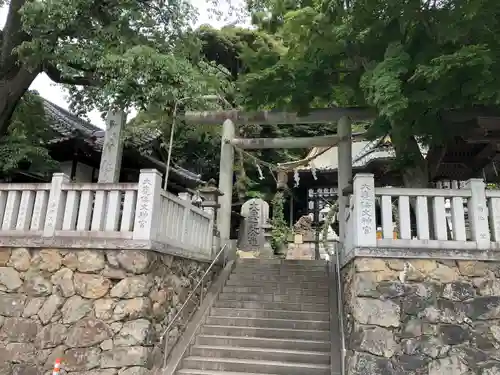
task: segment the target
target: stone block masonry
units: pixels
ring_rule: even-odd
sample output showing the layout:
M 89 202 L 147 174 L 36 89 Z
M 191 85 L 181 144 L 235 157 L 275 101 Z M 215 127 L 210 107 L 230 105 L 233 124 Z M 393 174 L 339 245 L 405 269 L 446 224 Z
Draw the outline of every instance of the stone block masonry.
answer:
M 161 337 L 164 330 L 208 267 L 209 264 L 148 251 L 126 250 L 72 250 L 16 248 L 12 249 L 0 249 L 0 375 L 33 375 L 50 374 L 56 358 L 61 358 L 63 373 L 75 375 L 146 375 L 152 373 L 151 369 L 161 364 L 163 359 Z M 180 329 L 173 329 L 171 340 L 180 334 Z
M 500 375 L 500 262 L 407 259 L 356 258 L 344 267 L 342 271 L 344 294 L 345 327 L 347 352 L 346 365 L 348 375 L 491 375 Z

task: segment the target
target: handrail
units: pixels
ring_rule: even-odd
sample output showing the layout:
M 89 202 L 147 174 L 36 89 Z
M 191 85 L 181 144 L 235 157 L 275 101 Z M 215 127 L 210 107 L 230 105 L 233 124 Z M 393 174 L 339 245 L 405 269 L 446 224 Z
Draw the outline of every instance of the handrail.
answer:
M 337 309 L 339 321 L 339 326 L 341 345 L 341 375 L 345 375 L 345 371 L 346 343 L 344 327 L 344 314 L 342 293 L 343 293 L 342 289 L 340 259 L 340 253 L 341 245 L 343 248 L 343 244 L 339 242 L 335 242 L 335 265 L 337 277 L 336 276 L 337 300 Z M 328 271 L 330 277 L 332 275 L 332 271 L 333 260 L 329 257 L 327 261 L 328 263 Z M 335 287 L 330 284 L 330 288 Z M 330 251 L 330 255 L 332 255 Z
M 164 349 L 164 362 L 163 367 L 166 367 L 168 356 L 168 334 L 172 328 L 174 324 L 181 314 L 186 306 L 191 300 L 199 286 L 201 285 L 199 305 L 201 306 L 203 299 L 203 288 L 204 280 L 218 260 L 223 253 L 227 246 L 227 242 L 217 254 L 212 262 L 203 275 L 194 288 L 188 296 L 183 304 L 174 317 L 168 325 L 162 335 L 162 340 L 166 341 L 165 342 Z M 196 311 L 196 309 L 193 309 L 186 322 L 188 323 L 193 315 Z M 223 269 L 226 263 L 226 259 L 224 256 L 223 265 Z
M 341 374 L 345 375 L 346 371 L 345 358 L 346 360 L 346 343 L 344 327 L 345 322 L 344 321 L 343 291 L 342 286 L 341 274 L 340 257 L 339 253 L 341 248 L 343 249 L 343 242 L 342 247 L 340 242 L 336 244 L 335 253 L 336 251 L 336 262 L 337 284 L 338 289 L 337 294 L 337 298 L 339 318 L 340 332 L 342 352 L 341 355 Z

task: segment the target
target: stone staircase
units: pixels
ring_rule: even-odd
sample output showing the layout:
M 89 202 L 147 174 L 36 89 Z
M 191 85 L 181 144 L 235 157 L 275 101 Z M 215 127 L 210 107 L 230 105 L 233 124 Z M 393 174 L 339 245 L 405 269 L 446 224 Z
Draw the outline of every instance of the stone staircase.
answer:
M 328 277 L 325 261 L 287 261 L 277 260 L 247 259 L 239 260 L 189 351 L 176 375 L 330 375 L 331 352 Z

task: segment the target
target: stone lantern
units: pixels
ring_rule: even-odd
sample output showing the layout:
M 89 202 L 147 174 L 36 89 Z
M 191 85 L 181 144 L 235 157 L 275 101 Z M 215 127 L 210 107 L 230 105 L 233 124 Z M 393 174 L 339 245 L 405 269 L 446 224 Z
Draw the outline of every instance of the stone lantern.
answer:
M 220 240 L 220 234 L 217 228 L 217 216 L 216 211 L 220 206 L 219 201 L 219 197 L 224 194 L 217 188 L 215 180 L 211 179 L 207 183 L 206 185 L 198 189 L 197 194 L 204 200 L 200 203 L 201 208 L 209 212 L 213 215 L 214 220 L 213 231 L 213 235 L 214 239 L 212 248 L 213 256 L 219 251 L 221 245 Z
M 280 190 L 284 190 L 287 188 L 288 184 L 288 176 L 287 171 L 283 170 L 278 170 L 277 175 L 277 189 Z
M 212 213 L 214 216 L 214 224 L 216 224 L 216 209 L 220 207 L 219 201 L 219 197 L 223 195 L 217 187 L 214 179 L 210 179 L 206 185 L 198 189 L 197 192 L 203 200 L 201 203 L 201 207 L 207 211 Z M 216 229 L 216 225 L 214 225 L 214 235 L 219 235 L 215 233 Z

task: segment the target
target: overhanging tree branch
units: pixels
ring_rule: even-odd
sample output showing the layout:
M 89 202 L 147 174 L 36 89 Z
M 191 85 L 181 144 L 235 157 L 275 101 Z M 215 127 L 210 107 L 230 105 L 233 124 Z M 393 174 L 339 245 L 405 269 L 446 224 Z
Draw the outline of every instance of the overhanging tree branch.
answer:
M 64 76 L 62 72 L 53 64 L 48 63 L 44 65 L 43 71 L 48 75 L 50 79 L 57 83 L 73 85 L 88 86 L 97 86 L 101 85 L 101 81 L 95 74 L 91 72 L 87 72 L 84 76 L 74 76 L 70 77 Z
M 9 5 L 5 24 L 1 32 L 2 36 L 0 46 L 0 66 L 4 71 L 8 69 L 8 66 L 14 66 L 17 58 L 13 50 L 23 42 L 29 40 L 29 36 L 23 31 L 20 10 L 27 0 L 12 0 Z

